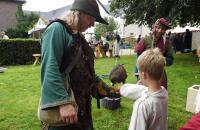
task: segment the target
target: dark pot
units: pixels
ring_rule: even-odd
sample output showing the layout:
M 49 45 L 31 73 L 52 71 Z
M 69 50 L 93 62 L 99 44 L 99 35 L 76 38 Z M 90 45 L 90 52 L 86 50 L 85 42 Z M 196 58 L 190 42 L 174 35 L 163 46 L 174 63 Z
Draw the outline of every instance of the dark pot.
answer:
M 112 110 L 116 109 L 116 108 L 120 107 L 120 103 L 121 99 L 120 97 L 118 98 L 112 98 L 106 97 L 102 99 L 101 100 L 101 105 L 105 108 Z

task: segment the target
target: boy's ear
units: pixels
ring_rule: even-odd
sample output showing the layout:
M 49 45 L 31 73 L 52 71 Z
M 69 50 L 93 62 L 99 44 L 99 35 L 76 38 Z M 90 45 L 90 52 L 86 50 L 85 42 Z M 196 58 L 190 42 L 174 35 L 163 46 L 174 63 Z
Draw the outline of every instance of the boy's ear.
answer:
M 146 78 L 146 73 L 145 72 L 141 72 L 141 78 L 144 79 Z

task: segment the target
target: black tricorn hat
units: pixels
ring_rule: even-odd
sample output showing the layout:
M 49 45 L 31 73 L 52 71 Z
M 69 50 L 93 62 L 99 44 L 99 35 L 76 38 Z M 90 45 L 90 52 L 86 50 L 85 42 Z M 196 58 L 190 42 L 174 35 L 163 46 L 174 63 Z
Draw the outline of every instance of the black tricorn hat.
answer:
M 95 21 L 100 22 L 98 23 L 109 24 L 101 17 L 98 5 L 96 1 L 97 0 L 74 0 L 74 3 L 72 5 L 71 10 L 76 10 L 81 11 L 95 18 Z

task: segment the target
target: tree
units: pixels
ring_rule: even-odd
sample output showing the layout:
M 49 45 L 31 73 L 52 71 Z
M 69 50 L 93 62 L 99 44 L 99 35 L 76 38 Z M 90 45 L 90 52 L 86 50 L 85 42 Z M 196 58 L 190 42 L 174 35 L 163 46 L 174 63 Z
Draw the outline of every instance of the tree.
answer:
M 18 5 L 18 8 L 16 13 L 16 17 L 17 23 L 16 28 L 11 28 L 7 30 L 7 34 L 8 34 L 10 38 L 27 38 L 28 36 L 28 30 L 33 27 L 33 26 L 37 21 L 39 17 L 38 15 L 33 13 L 29 14 L 24 14 L 23 9 L 22 11 L 22 6 L 20 5 Z
M 99 40 L 101 36 L 102 33 L 109 32 L 113 32 L 113 31 L 118 29 L 118 25 L 119 26 L 117 22 L 115 22 L 114 18 L 110 17 L 110 18 L 105 17 L 107 18 L 103 18 L 107 21 L 108 21 L 109 25 L 102 24 L 100 23 L 96 24 L 95 29 L 95 33 L 96 39 L 98 39 Z
M 147 25 L 151 26 L 155 21 L 158 18 L 163 17 L 171 21 L 171 23 L 175 26 L 177 25 L 184 26 L 189 23 L 192 25 L 200 25 L 200 4 L 199 0 L 110 0 L 111 4 L 110 5 L 110 11 L 116 16 L 123 14 L 126 20 L 126 24 L 130 24 L 135 23 Z

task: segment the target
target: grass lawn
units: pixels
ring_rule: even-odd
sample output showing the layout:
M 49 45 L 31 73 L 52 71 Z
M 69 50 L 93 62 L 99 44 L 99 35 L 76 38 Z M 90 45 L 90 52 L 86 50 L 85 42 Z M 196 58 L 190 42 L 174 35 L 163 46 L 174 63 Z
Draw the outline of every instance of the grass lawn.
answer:
M 38 102 L 40 94 L 40 66 L 26 65 L 28 66 L 8 66 L 5 73 L 0 73 L 0 130 L 39 130 L 40 128 L 39 122 L 37 119 L 37 110 Z M 195 84 L 200 84 L 200 64 L 198 64 L 197 59 L 194 55 L 190 54 L 182 54 L 180 55 L 175 55 L 175 62 L 171 67 L 167 67 L 167 72 L 169 85 L 168 89 L 169 95 L 168 116 L 169 126 L 169 130 L 176 130 L 186 122 L 193 114 L 185 111 L 187 92 L 187 88 Z M 108 110 L 101 107 L 101 109 L 97 109 L 96 104 L 96 100 L 93 100 L 93 113 L 94 127 L 98 130 L 127 130 L 131 116 L 132 111 L 132 107 L 133 101 L 127 100 L 129 99 L 122 98 L 121 107 L 115 110 Z M 101 58 L 101 59 L 96 60 L 95 67 L 97 75 L 108 74 L 114 65 L 116 61 L 114 59 L 106 58 L 105 59 Z M 128 83 L 133 83 L 137 80 L 133 76 L 133 67 L 135 63 L 135 56 L 123 56 L 117 63 L 123 63 L 128 72 L 128 77 L 126 81 Z M 107 79 L 104 80 L 108 83 L 110 82 Z

